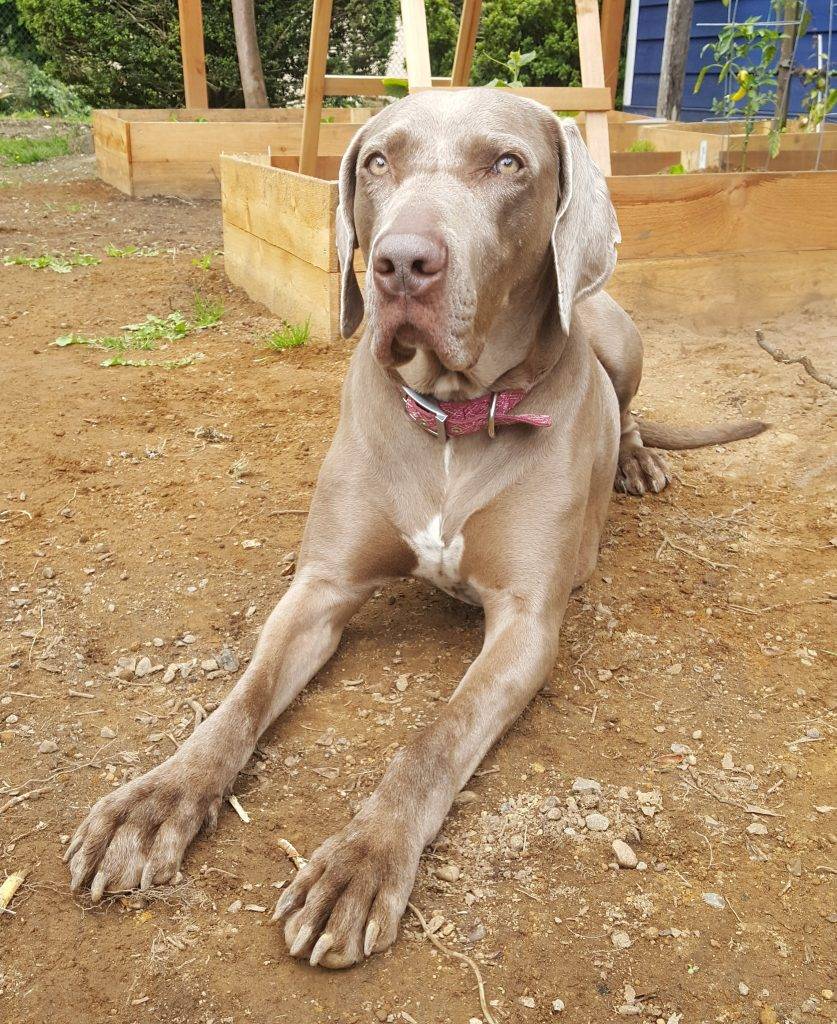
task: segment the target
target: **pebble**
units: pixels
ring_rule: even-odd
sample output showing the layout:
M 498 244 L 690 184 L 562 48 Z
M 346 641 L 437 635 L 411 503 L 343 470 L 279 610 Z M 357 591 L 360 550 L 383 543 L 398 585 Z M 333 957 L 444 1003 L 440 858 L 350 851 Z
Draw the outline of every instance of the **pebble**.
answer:
M 182 643 L 188 645 L 194 644 L 196 641 L 196 636 L 190 633 L 185 633 L 182 638 Z
M 164 684 L 168 684 L 173 681 L 179 668 L 179 663 L 173 663 L 168 665 L 163 674 L 161 681 Z
M 153 646 L 157 648 L 162 648 L 164 645 L 164 640 L 159 637 L 155 637 L 152 641 Z
M 49 566 L 45 566 L 42 570 L 42 574 L 43 578 L 51 580 L 55 578 L 55 570 Z
M 509 845 L 512 850 L 519 851 L 523 849 L 524 845 L 524 840 L 523 836 L 519 835 L 510 836 Z
M 239 667 L 239 660 L 233 652 L 228 648 L 224 647 L 216 659 L 219 668 L 228 673 L 232 673 L 237 671 Z
M 747 826 L 746 831 L 748 834 L 753 835 L 766 836 L 769 832 L 768 828 L 763 822 L 754 822 Z
M 636 853 L 627 843 L 620 839 L 615 839 L 612 844 L 612 848 L 618 863 L 621 867 L 630 869 L 637 866 L 638 860 Z
M 702 897 L 703 901 L 708 905 L 716 909 L 722 910 L 726 908 L 727 905 L 725 899 L 719 894 L 711 892 L 703 892 Z
M 703 736 L 702 730 L 697 729 L 692 732 L 691 737 L 694 740 L 701 740 Z
M 574 781 L 571 788 L 573 793 L 585 793 L 590 792 L 601 793 L 602 789 L 601 784 L 594 780 L 582 778 L 578 777 Z
M 227 913 L 231 914 L 235 914 L 241 909 L 242 905 L 242 900 L 238 899 L 229 905 L 227 909 Z
M 585 817 L 585 824 L 588 830 L 592 831 L 605 832 L 610 826 L 610 821 L 606 816 L 598 812 L 592 812 Z
M 146 655 L 137 661 L 134 673 L 135 677 L 141 678 L 150 674 L 152 669 L 152 662 Z
M 454 864 L 443 864 L 436 867 L 434 872 L 437 878 L 443 881 L 450 882 L 455 882 L 459 879 L 461 872 L 460 868 Z
M 262 546 L 262 542 L 257 539 L 245 539 L 242 543 L 241 547 L 248 550 L 260 548 Z
M 741 996 L 747 996 L 750 990 L 748 985 L 742 981 L 738 985 L 738 991 Z
M 553 1012 L 558 1013 L 565 1011 L 565 1005 L 564 1001 L 557 997 L 552 1004 L 552 1008 Z
M 209 672 L 216 671 L 219 666 L 215 658 L 209 658 L 201 661 L 200 664 L 201 669 L 205 672 Z
M 112 728 L 105 726 L 100 731 L 100 737 L 106 739 L 116 739 L 117 734 Z
M 725 753 L 722 759 L 721 765 L 724 770 L 731 770 L 735 767 L 733 758 L 730 753 Z
M 611 943 L 618 949 L 627 949 L 632 945 L 632 941 L 627 932 L 619 930 L 621 931 L 614 931 L 611 935 Z
M 536 1008 L 536 1002 L 534 998 L 529 996 L 523 996 L 525 997 L 520 997 L 519 1001 L 524 1007 L 532 1009 Z
M 58 744 L 53 740 L 44 740 L 37 749 L 39 754 L 46 754 L 53 753 L 58 751 Z

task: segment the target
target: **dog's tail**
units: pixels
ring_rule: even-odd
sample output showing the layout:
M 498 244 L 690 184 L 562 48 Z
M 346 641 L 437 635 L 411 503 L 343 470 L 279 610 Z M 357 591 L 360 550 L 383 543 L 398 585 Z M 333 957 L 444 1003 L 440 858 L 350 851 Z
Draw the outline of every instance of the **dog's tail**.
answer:
M 638 422 L 637 424 L 643 444 L 647 447 L 672 451 L 698 448 L 719 444 L 724 444 L 756 436 L 766 430 L 770 424 L 757 420 L 750 420 L 735 424 L 722 424 L 710 427 L 679 427 L 662 425 L 650 422 Z

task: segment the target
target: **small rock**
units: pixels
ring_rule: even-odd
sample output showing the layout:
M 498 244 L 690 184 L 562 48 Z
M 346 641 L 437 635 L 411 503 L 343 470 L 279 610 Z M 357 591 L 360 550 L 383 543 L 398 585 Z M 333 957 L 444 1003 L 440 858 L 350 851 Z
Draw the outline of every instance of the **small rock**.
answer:
M 200 664 L 201 669 L 205 672 L 212 672 L 217 670 L 219 666 L 217 660 L 214 658 L 209 658 L 201 661 Z
M 691 734 L 691 738 L 694 740 L 701 740 L 703 736 L 702 730 L 696 728 Z
M 797 857 L 790 861 L 787 865 L 788 870 L 791 875 L 795 877 L 801 877 L 802 873 L 802 862 L 800 857 Z
M 735 767 L 733 758 L 730 753 L 725 753 L 722 759 L 721 765 L 724 770 L 731 770 Z
M 55 570 L 49 566 L 45 566 L 42 570 L 42 578 L 50 580 L 55 578 Z
M 233 673 L 239 670 L 239 661 L 235 654 L 230 649 L 225 647 L 221 651 L 216 660 L 219 668 L 228 673 Z
M 593 831 L 602 832 L 607 831 L 610 825 L 609 819 L 604 815 L 598 812 L 592 812 L 585 817 L 585 824 L 588 830 Z
M 162 648 L 165 643 L 163 639 L 159 637 L 155 637 L 152 641 L 153 646 L 157 648 Z
M 38 753 L 45 754 L 54 753 L 58 751 L 58 744 L 53 740 L 44 740 L 38 747 Z
M 112 728 L 105 726 L 100 731 L 100 737 L 107 739 L 116 739 L 117 734 Z
M 725 899 L 719 894 L 711 892 L 702 892 L 702 898 L 705 903 L 715 909 L 724 910 L 727 905 Z
M 621 867 L 630 869 L 636 867 L 638 860 L 636 853 L 627 843 L 620 839 L 615 839 L 612 844 L 612 848 L 618 862 Z
M 262 546 L 262 542 L 257 539 L 245 539 L 242 543 L 242 548 L 247 550 L 260 548 Z
M 759 1016 L 759 1024 L 778 1024 L 778 1017 L 774 1008 L 768 1004 L 762 1007 Z
M 194 644 L 197 639 L 195 635 L 190 633 L 185 633 L 182 638 L 182 643 L 188 645 Z
M 164 684 L 170 684 L 174 679 L 180 666 L 178 663 L 172 663 L 167 666 L 160 681 Z
M 144 677 L 150 674 L 152 670 L 152 662 L 146 655 L 137 661 L 134 673 L 135 677 L 140 678 Z
M 746 832 L 751 835 L 755 835 L 764 836 L 768 835 L 768 828 L 763 822 L 754 822 L 746 827 Z
M 601 784 L 594 780 L 582 778 L 578 777 L 574 781 L 571 788 L 573 793 L 585 793 L 590 792 L 601 793 L 602 789 Z
M 238 899 L 230 904 L 227 909 L 227 913 L 234 914 L 238 912 L 242 907 L 242 900 Z
M 552 1011 L 556 1013 L 562 1013 L 565 1009 L 565 1005 L 564 1001 L 557 997 L 552 1003 Z
M 436 867 L 434 873 L 440 880 L 453 883 L 459 879 L 461 872 L 460 868 L 454 864 L 443 864 Z
M 403 693 L 408 689 L 410 676 L 407 673 L 398 675 L 395 681 L 395 686 L 397 691 Z
M 519 1001 L 524 1007 L 532 1009 L 536 1008 L 536 1002 L 534 998 L 529 996 L 523 996 L 525 997 L 520 997 Z
M 747 996 L 750 990 L 748 985 L 742 981 L 738 985 L 738 991 L 741 996 Z
M 509 844 L 510 848 L 515 851 L 521 851 L 524 846 L 524 837 L 518 834 L 510 837 Z
M 619 930 L 620 931 L 614 931 L 611 935 L 611 943 L 618 949 L 627 949 L 632 945 L 632 941 L 627 932 Z

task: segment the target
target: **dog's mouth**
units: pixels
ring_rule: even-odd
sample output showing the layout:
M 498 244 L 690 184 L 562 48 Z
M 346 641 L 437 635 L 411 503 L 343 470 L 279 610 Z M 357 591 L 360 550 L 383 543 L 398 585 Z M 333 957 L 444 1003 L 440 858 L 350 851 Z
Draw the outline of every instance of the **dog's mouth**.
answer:
M 454 338 L 436 318 L 430 319 L 409 317 L 400 319 L 394 323 L 376 322 L 372 332 L 372 348 L 374 357 L 385 367 L 400 368 L 411 362 L 419 352 L 431 358 L 440 371 L 445 370 L 459 373 L 469 370 L 477 360 L 458 339 Z

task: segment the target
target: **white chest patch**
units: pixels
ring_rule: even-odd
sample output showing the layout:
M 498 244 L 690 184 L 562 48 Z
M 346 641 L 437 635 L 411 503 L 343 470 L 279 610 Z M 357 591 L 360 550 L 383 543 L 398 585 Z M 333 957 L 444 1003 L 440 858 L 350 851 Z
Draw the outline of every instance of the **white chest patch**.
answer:
M 472 603 L 479 603 L 478 597 L 469 584 L 461 579 L 460 566 L 464 545 L 464 538 L 461 532 L 446 542 L 443 537 L 441 515 L 436 515 L 424 529 L 406 539 L 418 558 L 418 563 L 411 574 L 424 579 L 457 598 Z

